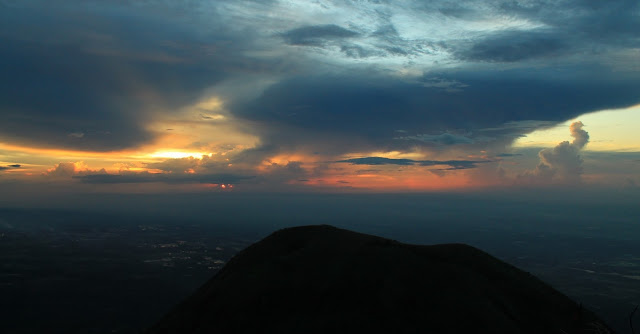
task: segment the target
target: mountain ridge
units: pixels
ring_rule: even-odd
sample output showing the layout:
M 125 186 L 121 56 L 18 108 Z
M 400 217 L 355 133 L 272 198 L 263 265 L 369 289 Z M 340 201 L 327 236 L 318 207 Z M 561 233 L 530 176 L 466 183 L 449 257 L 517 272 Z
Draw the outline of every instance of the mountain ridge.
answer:
M 364 331 L 374 333 L 571 333 L 613 332 L 593 314 L 537 278 L 480 250 L 466 244 L 411 245 L 384 238 L 336 228 L 328 225 L 310 225 L 279 230 L 237 254 L 214 277 L 147 331 L 147 333 L 311 333 Z

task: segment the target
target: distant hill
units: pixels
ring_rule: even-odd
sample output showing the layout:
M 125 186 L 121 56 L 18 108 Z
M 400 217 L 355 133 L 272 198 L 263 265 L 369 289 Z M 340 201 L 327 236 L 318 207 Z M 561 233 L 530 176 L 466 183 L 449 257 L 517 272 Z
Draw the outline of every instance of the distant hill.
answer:
M 219 273 L 146 332 L 151 333 L 389 333 L 567 333 L 613 333 L 596 316 L 535 277 L 470 246 L 462 244 L 448 244 L 428 246 L 409 245 L 386 239 L 322 225 L 290 228 L 278 231 L 240 252 Z

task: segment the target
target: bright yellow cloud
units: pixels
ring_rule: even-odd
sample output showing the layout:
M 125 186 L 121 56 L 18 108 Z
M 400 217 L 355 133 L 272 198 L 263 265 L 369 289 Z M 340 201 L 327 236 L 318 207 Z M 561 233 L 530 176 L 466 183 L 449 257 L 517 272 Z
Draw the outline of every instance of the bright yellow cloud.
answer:
M 222 154 L 232 150 L 241 150 L 254 147 L 259 144 L 259 138 L 250 133 L 249 127 L 233 117 L 225 108 L 223 100 L 216 96 L 204 98 L 193 104 L 172 112 L 168 112 L 158 116 L 147 126 L 148 130 L 156 134 L 156 140 L 151 144 L 140 149 L 146 152 L 152 157 L 179 158 L 191 156 L 197 157 L 214 153 Z

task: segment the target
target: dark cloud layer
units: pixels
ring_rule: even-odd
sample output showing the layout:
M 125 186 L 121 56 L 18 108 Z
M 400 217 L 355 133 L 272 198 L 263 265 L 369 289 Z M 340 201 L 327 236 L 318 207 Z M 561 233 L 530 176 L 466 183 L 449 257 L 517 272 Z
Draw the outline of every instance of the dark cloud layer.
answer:
M 12 165 L 0 166 L 0 171 L 1 171 L 7 170 L 20 168 L 23 167 L 19 164 L 10 164 Z
M 3 139 L 31 145 L 61 147 L 72 149 L 107 151 L 134 147 L 152 139 L 153 135 L 146 129 L 147 121 L 160 111 L 178 108 L 191 103 L 201 96 L 203 90 L 220 81 L 234 64 L 233 58 L 226 58 L 227 50 L 215 50 L 222 41 L 223 36 L 215 36 L 206 41 L 187 31 L 180 21 L 160 19 L 147 13 L 140 15 L 123 15 L 117 11 L 83 11 L 83 6 L 70 10 L 64 6 L 40 10 L 36 5 L 32 8 L 11 7 L 2 11 L 0 27 L 0 70 L 4 74 L 0 82 L 0 131 Z
M 531 75 L 522 70 L 493 72 L 485 71 L 442 73 L 439 77 L 463 83 L 467 86 L 456 93 L 415 82 L 387 79 L 360 73 L 354 76 L 294 78 L 274 85 L 253 101 L 232 106 L 236 115 L 265 125 L 265 142 L 277 147 L 299 145 L 316 139 L 299 136 L 297 141 L 291 140 L 285 126 L 312 130 L 317 135 L 353 138 L 353 146 L 337 145 L 332 149 L 339 153 L 364 147 L 374 148 L 401 149 L 420 142 L 420 134 L 450 129 L 461 130 L 470 134 L 463 137 L 424 137 L 422 145 L 485 142 L 495 141 L 508 142 L 534 129 L 529 126 L 503 126 L 509 123 L 532 120 L 543 120 L 551 123 L 540 123 L 546 125 L 566 120 L 586 112 L 607 108 L 628 106 L 640 102 L 637 93 L 640 88 L 640 80 L 614 78 L 615 74 L 604 71 L 589 72 L 589 68 L 570 68 L 557 71 L 538 69 Z M 405 138 L 413 138 L 410 144 L 407 140 L 397 140 L 399 128 L 406 132 Z
M 439 170 L 452 170 L 476 168 L 478 164 L 493 162 L 492 160 L 445 160 L 441 161 L 435 160 L 423 160 L 401 159 L 395 159 L 380 157 L 365 157 L 361 158 L 357 158 L 335 161 L 339 163 L 349 163 L 355 165 L 394 165 L 407 166 L 411 165 L 428 166 L 450 166 L 447 168 L 437 169 Z
M 495 144 L 502 151 L 512 140 L 538 128 L 564 121 L 586 112 L 639 104 L 640 71 L 628 68 L 635 63 L 614 56 L 640 47 L 640 6 L 637 0 L 601 1 L 471 1 L 453 4 L 449 1 L 409 2 L 397 3 L 389 1 L 346 3 L 340 1 L 318 4 L 303 2 L 283 6 L 277 1 L 238 2 L 232 1 L 201 2 L 129 1 L 108 2 L 67 0 L 58 2 L 30 1 L 3 4 L 0 20 L 0 140 L 16 144 L 107 151 L 138 147 L 155 139 L 147 124 L 195 102 L 227 82 L 250 76 L 254 79 L 241 87 L 268 81 L 251 95 L 235 89 L 223 97 L 232 116 L 251 123 L 250 132 L 260 137 L 261 146 L 245 153 L 242 159 L 259 161 L 261 156 L 298 148 L 334 155 L 365 150 L 447 149 L 452 146 L 479 149 Z M 412 14 L 416 28 L 442 15 L 464 29 L 433 29 L 433 34 L 403 24 L 397 19 Z M 295 18 L 286 10 L 288 6 L 309 6 Z M 324 6 L 333 11 L 314 16 Z M 499 25 L 516 22 L 504 29 Z
M 475 141 L 470 138 L 463 135 L 457 135 L 446 132 L 438 135 L 420 134 L 412 136 L 407 136 L 395 138 L 397 139 L 417 141 L 427 143 L 432 143 L 440 145 L 472 144 Z
M 587 0 L 552 1 L 538 0 L 534 1 L 520 2 L 509 1 L 499 2 L 499 6 L 504 12 L 521 17 L 538 20 L 558 30 L 573 33 L 569 37 L 585 44 L 590 40 L 591 44 L 598 43 L 617 45 L 627 45 L 638 41 L 637 32 L 640 27 L 640 15 L 638 11 L 640 4 L 633 0 L 615 0 L 611 1 Z
M 293 45 L 318 46 L 322 45 L 328 41 L 344 39 L 358 36 L 358 33 L 333 24 L 328 25 L 308 26 L 298 28 L 288 31 L 282 35 L 287 43 Z
M 505 15 L 534 22 L 540 22 L 545 26 L 531 30 L 510 30 L 489 34 L 480 39 L 461 44 L 454 48 L 458 57 L 472 61 L 513 62 L 540 58 L 557 59 L 562 56 L 589 55 L 593 56 L 623 47 L 638 47 L 640 43 L 637 33 L 640 28 L 640 5 L 637 1 L 629 0 L 603 1 L 596 0 L 592 1 L 575 0 L 571 1 L 534 1 L 525 2 L 507 1 L 495 1 L 493 9 Z M 472 5 L 465 9 L 467 16 L 477 16 L 482 14 L 480 8 Z
M 461 50 L 456 54 L 465 60 L 480 61 L 513 62 L 536 58 L 557 56 L 568 51 L 568 47 L 565 37 L 546 32 L 532 32 L 508 31 L 497 35 L 493 35 L 474 43 L 469 47 Z
M 197 183 L 220 184 L 239 183 L 254 178 L 254 176 L 249 176 L 230 174 L 155 174 L 144 172 L 140 173 L 112 174 L 103 173 L 97 174 L 78 175 L 73 177 L 84 183 L 95 184 L 111 184 L 134 183 L 154 183 L 156 182 L 174 184 L 187 183 Z

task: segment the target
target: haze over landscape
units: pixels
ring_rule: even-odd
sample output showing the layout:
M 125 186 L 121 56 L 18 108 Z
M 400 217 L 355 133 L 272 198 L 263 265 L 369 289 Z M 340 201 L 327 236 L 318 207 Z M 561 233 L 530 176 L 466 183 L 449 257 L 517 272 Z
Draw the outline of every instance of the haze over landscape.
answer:
M 636 0 L 349 1 L 207 0 L 164 1 L 0 0 L 0 287 L 4 295 L 2 332 L 25 333 L 54 328 L 60 332 L 132 332 L 145 328 L 216 273 L 238 251 L 278 229 L 298 225 L 327 224 L 416 244 L 466 242 L 537 276 L 575 300 L 581 301 L 620 333 L 628 332 L 628 314 L 640 301 L 640 202 L 640 3 Z M 61 321 L 63 312 L 85 312 L 86 322 Z M 166 291 L 165 297 L 154 297 L 155 290 Z M 119 295 L 112 290 L 125 286 Z

